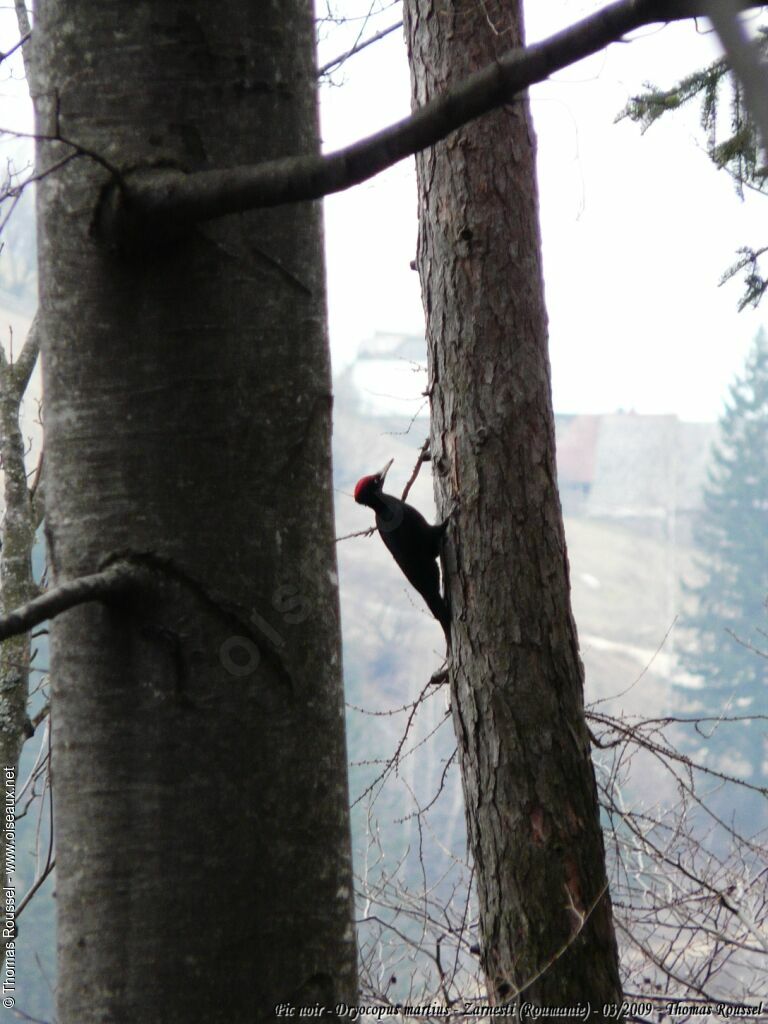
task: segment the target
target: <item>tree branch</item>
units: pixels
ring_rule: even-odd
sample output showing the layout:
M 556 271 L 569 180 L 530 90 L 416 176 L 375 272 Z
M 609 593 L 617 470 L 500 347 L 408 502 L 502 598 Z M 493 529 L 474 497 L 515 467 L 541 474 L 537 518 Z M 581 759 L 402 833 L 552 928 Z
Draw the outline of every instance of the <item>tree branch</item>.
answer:
M 92 601 L 103 600 L 126 592 L 137 585 L 143 574 L 136 566 L 123 562 L 119 562 L 102 571 L 62 583 L 24 605 L 0 617 L 0 640 L 19 635 L 77 605 Z
M 357 43 L 351 48 L 318 68 L 317 75 L 319 77 L 326 74 L 342 64 L 351 57 L 359 53 L 364 49 L 392 33 L 403 26 L 402 19 L 394 24 Z
M 39 452 L 38 463 L 29 486 L 29 496 L 31 508 L 33 528 L 35 533 L 40 526 L 45 516 L 45 488 L 44 465 L 44 449 Z
M 768 75 L 761 63 L 758 49 L 751 41 L 739 17 L 740 4 L 735 0 L 707 0 L 707 14 L 715 29 L 725 52 L 728 63 L 742 84 L 746 104 L 760 132 L 764 153 L 768 153 Z
M 45 481 L 41 471 L 40 477 L 37 481 L 34 491 L 30 493 L 33 524 L 36 531 L 39 528 L 45 517 Z
M 409 479 L 408 479 L 401 495 L 401 500 L 405 501 L 411 488 L 416 481 L 422 465 L 431 459 L 430 450 L 430 439 L 428 436 L 423 443 L 418 455 L 416 463 Z
M 15 0 L 15 6 L 19 31 L 21 37 L 29 37 L 32 31 L 25 0 Z
M 311 155 L 287 157 L 255 165 L 187 174 L 177 169 L 140 169 L 105 188 L 94 223 L 95 232 L 109 245 L 144 248 L 148 237 L 175 236 L 193 223 L 251 209 L 316 199 L 361 183 L 399 161 L 438 142 L 463 125 L 500 106 L 531 85 L 621 39 L 624 35 L 645 25 L 707 15 L 708 0 L 621 0 L 539 43 L 509 51 L 492 64 L 476 72 L 406 118 L 365 139 L 327 156 Z M 765 6 L 753 0 L 737 0 L 741 9 Z
M 38 315 L 36 313 L 19 356 L 13 365 L 13 376 L 19 397 L 23 396 L 35 366 L 39 352 L 39 324 Z
M 31 84 L 32 79 L 30 63 L 28 52 L 24 47 L 31 37 L 32 33 L 32 29 L 26 5 L 26 0 L 14 0 L 19 31 L 20 40 L 18 44 L 22 47 L 22 54 L 25 71 L 28 80 Z

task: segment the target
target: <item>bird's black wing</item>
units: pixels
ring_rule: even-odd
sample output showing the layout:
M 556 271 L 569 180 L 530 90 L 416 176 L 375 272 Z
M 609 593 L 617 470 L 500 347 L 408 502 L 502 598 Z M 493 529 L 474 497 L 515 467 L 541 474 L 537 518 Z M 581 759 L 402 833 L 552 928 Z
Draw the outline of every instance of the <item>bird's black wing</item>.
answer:
M 388 504 L 387 516 L 377 514 L 377 526 L 382 539 L 409 582 L 422 596 L 433 614 L 446 630 L 449 617 L 447 607 L 440 591 L 440 574 L 437 560 L 440 540 L 444 531 L 444 525 L 436 526 L 430 525 L 414 507 L 393 498 Z

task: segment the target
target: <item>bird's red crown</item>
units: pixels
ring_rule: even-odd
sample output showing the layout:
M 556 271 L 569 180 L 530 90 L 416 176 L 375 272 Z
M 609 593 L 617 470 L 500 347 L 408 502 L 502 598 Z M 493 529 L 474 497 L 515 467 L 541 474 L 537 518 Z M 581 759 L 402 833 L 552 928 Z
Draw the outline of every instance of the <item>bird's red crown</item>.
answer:
M 354 500 L 357 501 L 359 496 L 368 485 L 375 479 L 375 475 L 368 475 L 360 479 L 357 483 L 354 489 Z
M 382 469 L 378 473 L 361 478 L 357 483 L 354 490 L 354 499 L 360 503 L 360 497 L 365 490 L 372 484 L 377 484 L 380 488 L 383 484 L 386 476 L 394 460 L 390 459 Z

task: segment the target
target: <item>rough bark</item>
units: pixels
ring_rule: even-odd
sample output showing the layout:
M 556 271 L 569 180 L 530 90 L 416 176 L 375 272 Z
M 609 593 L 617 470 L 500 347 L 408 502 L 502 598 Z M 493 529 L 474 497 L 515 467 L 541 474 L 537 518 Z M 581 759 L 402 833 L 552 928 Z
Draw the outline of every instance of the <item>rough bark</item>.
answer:
M 331 389 L 326 338 L 321 210 L 309 205 L 229 218 L 131 259 L 105 251 L 91 236 L 92 218 L 111 167 L 168 166 L 190 171 L 318 151 L 312 11 L 306 0 L 264 4 L 167 0 L 130 4 L 109 0 L 40 0 L 35 10 L 36 124 L 40 135 L 67 137 L 100 159 L 81 156 L 45 178 L 38 192 L 41 304 L 46 436 L 46 530 L 55 582 L 73 580 L 121 559 L 144 569 L 153 586 L 68 611 L 53 622 L 52 638 L 53 726 L 59 940 L 58 1020 L 65 1024 L 268 1020 L 278 1003 L 355 1001 L 355 967 L 330 456 Z M 39 147 L 39 167 L 49 167 L 68 150 L 48 141 Z
M 463 129 L 417 158 L 420 216 L 418 260 L 427 319 L 432 420 L 431 441 L 438 504 L 443 514 L 459 502 L 447 549 L 454 650 L 450 671 L 453 714 L 460 752 L 470 840 L 476 866 L 480 911 L 482 960 L 491 1001 L 499 1004 L 516 998 L 559 1008 L 589 1001 L 594 1009 L 620 1000 L 621 992 L 594 778 L 583 711 L 583 674 L 570 604 L 568 566 L 554 464 L 554 437 L 535 172 L 535 142 L 525 97 Z M 520 6 L 512 0 L 405 0 L 405 17 L 415 106 L 421 106 L 439 92 L 522 39 Z

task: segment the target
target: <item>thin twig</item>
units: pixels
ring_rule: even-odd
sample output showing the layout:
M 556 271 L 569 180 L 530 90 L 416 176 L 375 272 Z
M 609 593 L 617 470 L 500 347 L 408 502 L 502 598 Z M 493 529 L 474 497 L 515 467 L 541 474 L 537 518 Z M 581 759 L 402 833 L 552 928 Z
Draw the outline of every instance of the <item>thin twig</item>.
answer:
M 421 448 L 415 465 L 410 477 L 407 482 L 404 488 L 401 496 L 401 500 L 405 501 L 411 488 L 416 481 L 422 465 L 426 462 L 430 460 L 429 449 L 430 451 L 430 439 L 426 438 Z
M 54 869 L 56 864 L 55 858 L 51 858 L 47 863 L 45 868 L 32 885 L 30 889 L 24 896 L 16 909 L 15 914 L 16 918 L 18 918 L 39 889 L 50 875 Z
M 330 61 L 319 67 L 317 73 L 318 77 L 326 74 L 332 69 L 343 63 L 351 57 L 357 54 L 369 46 L 382 39 L 403 26 L 402 18 L 400 21 L 376 33 L 372 36 L 362 41 L 357 43 L 351 48 Z
M 338 543 L 344 540 L 363 536 L 368 537 L 372 536 L 375 531 L 375 527 L 371 527 L 365 530 L 358 531 L 345 535 L 336 538 L 334 542 Z

